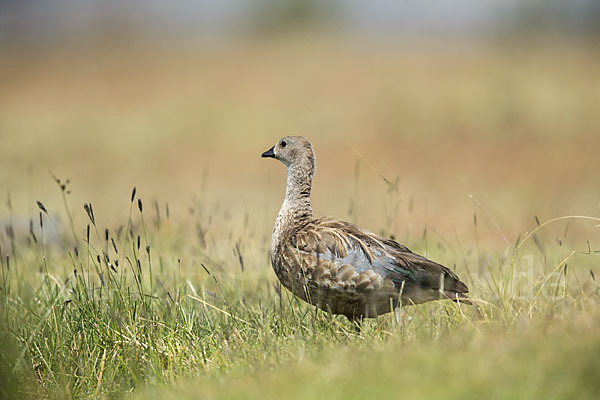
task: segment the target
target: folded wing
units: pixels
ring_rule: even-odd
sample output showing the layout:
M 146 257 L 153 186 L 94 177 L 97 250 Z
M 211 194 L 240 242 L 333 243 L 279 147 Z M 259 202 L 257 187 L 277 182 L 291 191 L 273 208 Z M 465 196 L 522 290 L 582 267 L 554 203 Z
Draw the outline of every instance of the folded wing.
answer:
M 295 247 L 301 252 L 314 255 L 319 259 L 334 263 L 341 267 L 348 265 L 352 267 L 357 273 L 374 272 L 384 278 L 392 281 L 396 289 L 405 291 L 409 295 L 414 294 L 416 299 L 419 291 L 442 293 L 451 298 L 462 297 L 468 292 L 467 286 L 449 269 L 424 257 L 411 252 L 407 247 L 392 240 L 383 238 L 348 222 L 326 218 L 322 218 L 300 228 L 295 235 Z

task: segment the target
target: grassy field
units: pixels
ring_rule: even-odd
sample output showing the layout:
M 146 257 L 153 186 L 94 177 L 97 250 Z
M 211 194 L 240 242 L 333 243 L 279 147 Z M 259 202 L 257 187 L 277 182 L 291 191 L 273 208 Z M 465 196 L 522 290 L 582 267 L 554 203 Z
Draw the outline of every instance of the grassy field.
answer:
M 0 210 L 0 398 L 367 398 L 597 398 L 600 394 L 600 291 L 600 188 L 596 174 L 600 124 L 600 59 L 589 45 L 559 42 L 514 45 L 505 43 L 416 43 L 379 44 L 299 37 L 286 40 L 178 48 L 132 48 L 74 47 L 41 51 L 12 50 L 0 65 L 0 178 L 3 201 Z M 479 308 L 441 302 L 409 307 L 367 322 L 359 335 L 344 318 L 331 316 L 299 301 L 278 285 L 268 259 L 271 229 L 283 195 L 285 169 L 259 155 L 286 134 L 305 134 L 314 144 L 319 162 L 312 199 L 316 213 L 348 219 L 407 244 L 411 249 L 452 268 L 468 284 Z

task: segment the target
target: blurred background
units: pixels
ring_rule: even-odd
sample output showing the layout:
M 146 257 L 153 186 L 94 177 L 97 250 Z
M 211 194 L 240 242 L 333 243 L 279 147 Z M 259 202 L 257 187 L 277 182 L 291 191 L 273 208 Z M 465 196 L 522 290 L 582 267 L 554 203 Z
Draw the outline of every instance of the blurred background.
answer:
M 313 201 L 316 213 L 351 219 L 375 231 L 383 230 L 406 241 L 429 227 L 444 237 L 471 238 L 475 213 L 480 214 L 480 239 L 492 245 L 505 244 L 540 220 L 570 214 L 599 215 L 600 209 L 599 161 L 600 133 L 600 2 L 593 0 L 529 0 L 333 1 L 317 0 L 125 1 L 107 0 L 3 0 L 0 9 L 0 221 L 37 216 L 36 200 L 41 200 L 49 210 L 60 209 L 63 200 L 53 175 L 68 182 L 68 201 L 80 222 L 86 221 L 82 203 L 91 200 L 98 216 L 108 223 L 126 217 L 133 185 L 144 199 L 170 205 L 171 220 L 183 225 L 197 200 L 223 225 L 245 223 L 256 233 L 268 235 L 284 194 L 285 167 L 259 156 L 283 135 L 305 135 L 315 146 L 318 162 Z

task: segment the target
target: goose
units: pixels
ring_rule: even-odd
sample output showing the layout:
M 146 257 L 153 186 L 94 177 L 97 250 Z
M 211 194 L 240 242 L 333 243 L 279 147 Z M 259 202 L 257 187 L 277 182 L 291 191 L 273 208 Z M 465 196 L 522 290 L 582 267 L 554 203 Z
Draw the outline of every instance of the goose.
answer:
M 299 136 L 286 136 L 262 154 L 262 158 L 273 158 L 282 162 L 287 168 L 287 181 L 284 201 L 276 218 L 270 248 L 270 262 L 280 282 L 297 297 L 327 312 L 344 315 L 360 328 L 363 318 L 373 318 L 389 312 L 402 305 L 412 305 L 435 300 L 448 299 L 469 304 L 467 285 L 450 269 L 415 253 L 396 241 L 385 238 L 351 223 L 328 217 L 316 218 L 313 214 L 310 197 L 312 182 L 316 167 L 316 159 L 312 144 L 306 138 Z

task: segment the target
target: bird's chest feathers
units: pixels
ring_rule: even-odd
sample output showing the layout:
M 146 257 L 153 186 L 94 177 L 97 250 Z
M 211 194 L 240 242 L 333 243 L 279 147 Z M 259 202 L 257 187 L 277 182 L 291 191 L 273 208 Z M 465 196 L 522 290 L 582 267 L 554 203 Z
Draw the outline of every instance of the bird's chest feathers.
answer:
M 271 248 L 271 258 L 274 255 L 285 237 L 286 234 L 290 231 L 294 221 L 293 219 L 294 217 L 285 201 L 281 209 L 278 214 L 275 223 L 272 237 Z

